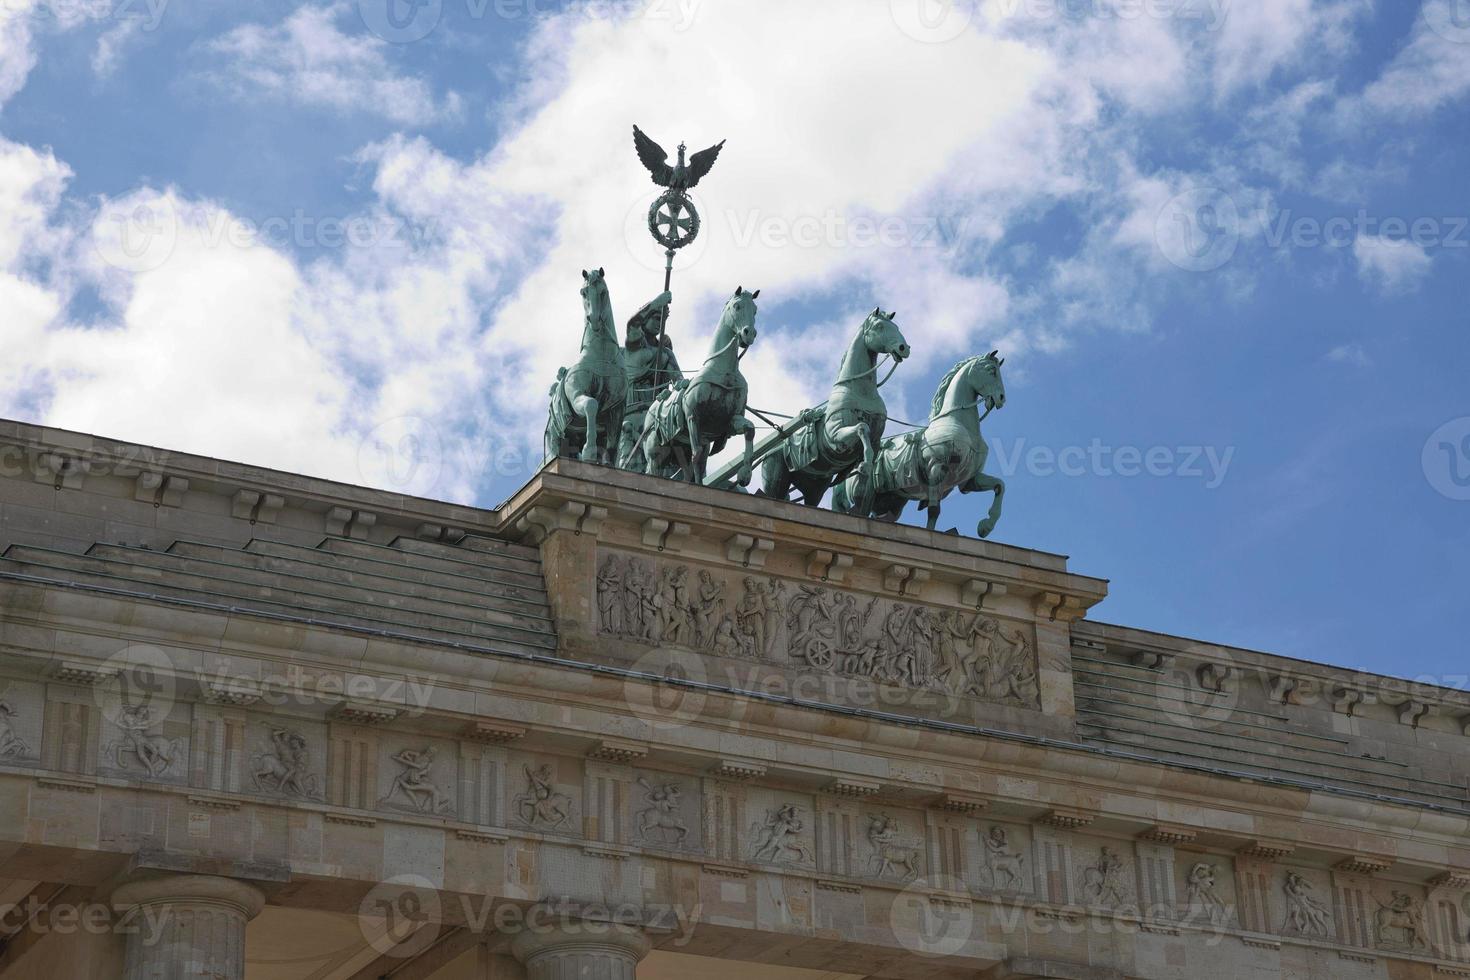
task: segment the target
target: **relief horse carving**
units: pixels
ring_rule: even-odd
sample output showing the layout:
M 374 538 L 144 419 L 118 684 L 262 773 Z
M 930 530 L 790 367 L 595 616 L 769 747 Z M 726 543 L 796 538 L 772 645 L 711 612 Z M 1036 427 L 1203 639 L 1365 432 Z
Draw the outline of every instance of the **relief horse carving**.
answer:
M 987 538 L 1000 518 L 1005 488 L 1003 479 L 982 473 L 990 451 L 981 434 L 977 402 L 984 401 L 987 413 L 1005 405 L 1005 390 L 1000 370 L 1005 361 L 995 352 L 961 361 L 941 380 L 932 402 L 930 422 L 922 428 L 884 442 L 873 479 L 865 485 L 851 476 L 834 490 L 834 509 L 896 522 L 908 501 L 916 501 L 928 511 L 927 528 L 934 530 L 943 498 L 957 487 L 963 493 L 990 491 L 994 496 L 988 516 L 978 524 L 977 534 Z
M 644 458 L 646 474 L 670 476 L 680 472 L 685 480 L 698 483 L 704 481 L 710 456 L 721 451 L 730 437 L 745 436 L 745 456 L 736 481 L 742 486 L 750 483 L 755 427 L 745 416 L 748 387 L 739 367 L 741 355 L 757 338 L 754 323 L 758 310 L 755 301 L 760 291 L 746 292 L 739 286 L 725 306 L 709 354 L 697 375 L 687 382 L 679 381 L 660 392 L 647 412 L 638 445 Z
M 551 390 L 550 410 L 545 438 L 546 458 L 579 454 L 583 461 L 609 463 L 615 462 L 628 388 L 623 348 L 614 328 L 612 307 L 603 269 L 583 272 L 584 284 L 581 290 L 585 320 L 579 361 L 571 368 L 562 370 Z
M 854 473 L 863 485 L 870 478 L 887 419 L 886 407 L 876 379 L 878 356 L 888 353 L 898 363 L 910 355 L 910 347 L 892 319 L 896 315 L 877 308 L 866 318 L 847 350 L 824 408 L 805 410 L 798 419 L 809 423 L 762 462 L 763 494 L 786 500 L 793 486 L 801 493 L 804 504 L 816 507 L 830 487 Z

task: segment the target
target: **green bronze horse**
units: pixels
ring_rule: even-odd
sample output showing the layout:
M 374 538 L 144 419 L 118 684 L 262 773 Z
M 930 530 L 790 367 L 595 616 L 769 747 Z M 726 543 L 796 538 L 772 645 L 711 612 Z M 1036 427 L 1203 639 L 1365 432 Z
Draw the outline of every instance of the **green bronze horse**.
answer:
M 709 354 L 697 375 L 686 383 L 681 380 L 659 392 L 646 414 L 639 442 L 647 474 L 670 476 L 680 474 L 688 481 L 699 483 L 705 478 L 709 456 L 722 450 L 730 437 L 745 436 L 745 457 L 736 480 L 742 487 L 750 482 L 755 428 L 745 416 L 748 388 L 740 369 L 740 358 L 756 337 L 755 321 L 759 291 L 746 292 L 739 286 L 725 305 Z
M 817 506 L 829 488 L 853 474 L 864 485 L 871 474 L 887 420 L 886 407 L 876 379 L 878 356 L 888 354 L 898 363 L 910 355 L 910 347 L 893 320 L 895 315 L 876 308 L 863 323 L 843 357 L 839 371 L 824 408 L 805 410 L 797 420 L 806 424 L 762 461 L 763 495 L 787 499 L 794 485 L 808 506 Z
M 612 307 L 602 268 L 591 272 L 583 271 L 584 284 L 581 290 L 585 319 L 580 358 L 572 368 L 562 370 L 551 390 L 550 410 L 545 437 L 546 458 L 579 454 L 583 461 L 609 463 L 615 462 L 628 388 L 623 349 L 615 330 Z
M 1006 397 L 1000 369 L 1005 361 L 995 352 L 961 361 L 941 381 L 932 402 L 930 420 L 925 427 L 886 441 L 879 456 L 873 479 L 867 485 L 851 476 L 834 490 L 834 509 L 896 522 L 908 501 L 917 501 L 928 511 L 927 528 L 935 529 L 943 497 L 958 487 L 961 493 L 992 492 L 994 496 L 988 516 L 978 524 L 977 533 L 983 538 L 989 535 L 1000 518 L 1005 488 L 1003 479 L 982 473 L 989 449 L 982 436 L 977 402 L 984 401 L 987 413 L 1004 406 Z

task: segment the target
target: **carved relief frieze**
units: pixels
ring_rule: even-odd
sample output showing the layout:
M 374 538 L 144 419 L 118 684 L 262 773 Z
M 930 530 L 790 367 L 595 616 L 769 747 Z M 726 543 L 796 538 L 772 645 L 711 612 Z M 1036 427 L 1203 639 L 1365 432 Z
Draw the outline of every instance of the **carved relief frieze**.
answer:
M 7 701 L 0 699 L 0 759 L 23 757 L 30 755 L 30 744 L 19 735 L 13 721 L 16 716 L 16 709 Z
M 1378 947 L 1387 950 L 1405 952 L 1427 952 L 1430 948 L 1429 933 L 1426 925 L 1423 901 L 1408 892 L 1394 889 L 1387 900 L 1374 896 L 1376 907 L 1373 914 L 1373 939 Z
M 520 766 L 524 789 L 511 800 L 511 815 L 522 825 L 538 831 L 568 833 L 576 831 L 573 797 L 561 790 L 557 782 L 555 767 L 550 763 L 535 764 L 526 761 Z
M 380 806 L 434 815 L 444 815 L 453 810 L 453 799 L 450 787 L 453 779 L 447 774 L 448 764 L 440 765 L 440 747 L 433 744 L 403 746 L 388 754 L 388 762 L 396 768 L 386 793 L 378 802 Z
M 324 777 L 320 769 L 320 761 L 314 758 L 308 735 L 296 727 L 270 724 L 264 726 L 264 737 L 250 757 L 248 772 L 250 783 L 257 792 L 303 799 L 319 800 L 323 798 Z
M 720 656 L 773 663 L 996 703 L 1035 708 L 1039 697 L 1035 645 L 1025 632 L 982 613 L 945 609 L 762 575 L 728 573 L 613 552 L 602 555 L 596 574 L 600 633 L 640 643 L 681 646 Z
M 1094 859 L 1082 865 L 1080 878 L 1082 897 L 1087 904 L 1109 910 L 1122 910 L 1131 903 L 1132 890 L 1129 884 L 1129 863 L 1113 846 L 1102 845 Z
M 186 739 L 181 735 L 171 735 L 165 728 L 168 714 L 147 701 L 137 703 L 118 702 L 106 715 L 112 726 L 112 737 L 103 744 L 101 752 L 102 765 L 125 774 L 155 780 L 176 780 L 184 778 L 186 764 Z
M 1285 915 L 1281 928 L 1282 934 L 1328 939 L 1334 932 L 1330 910 L 1326 904 L 1317 897 L 1315 885 L 1301 873 L 1289 869 L 1284 872 L 1282 887 L 1285 903 Z
M 1030 875 L 1027 865 L 1027 857 L 1024 846 L 1014 839 L 1017 833 L 1014 829 L 999 824 L 991 825 L 982 832 L 980 838 L 983 851 L 982 874 L 989 887 L 997 891 L 1023 892 L 1030 891 Z
M 692 834 L 690 808 L 686 802 L 682 781 L 661 777 L 640 776 L 635 780 L 642 791 L 642 801 L 636 807 L 634 832 L 641 843 L 682 849 L 689 841 Z
M 1185 880 L 1187 903 L 1183 920 L 1190 923 L 1217 926 L 1226 925 L 1232 917 L 1230 906 L 1223 895 L 1227 894 L 1224 876 L 1218 863 L 1211 861 L 1197 861 L 1190 865 Z
M 19 682 L 0 684 L 0 763 L 14 764 L 40 761 L 42 720 L 45 704 L 42 685 Z
M 761 819 L 751 825 L 748 836 L 750 861 L 757 863 L 809 868 L 815 867 L 815 859 L 810 841 L 811 833 L 808 823 L 809 808 L 797 803 L 781 803 L 764 809 Z
M 869 877 L 894 879 L 905 882 L 914 880 L 921 874 L 920 855 L 923 844 L 922 838 L 910 835 L 899 819 L 886 813 L 868 814 L 866 835 L 869 851 L 866 872 Z

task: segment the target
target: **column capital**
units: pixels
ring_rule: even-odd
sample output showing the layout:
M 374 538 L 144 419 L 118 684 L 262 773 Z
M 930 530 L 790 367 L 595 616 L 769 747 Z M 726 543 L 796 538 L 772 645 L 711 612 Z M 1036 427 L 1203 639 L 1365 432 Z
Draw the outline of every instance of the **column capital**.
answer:
M 232 909 L 248 920 L 259 914 L 265 903 L 265 896 L 258 888 L 241 880 L 209 875 L 166 874 L 130 880 L 112 890 L 110 901 L 113 906 L 127 906 L 169 904 L 214 905 Z
M 511 953 L 525 965 L 531 978 L 563 976 L 555 965 L 571 960 L 579 967 L 569 975 L 605 980 L 633 980 L 635 965 L 649 953 L 652 944 L 642 930 L 628 925 L 592 919 L 565 919 L 538 925 L 533 920 L 512 940 Z

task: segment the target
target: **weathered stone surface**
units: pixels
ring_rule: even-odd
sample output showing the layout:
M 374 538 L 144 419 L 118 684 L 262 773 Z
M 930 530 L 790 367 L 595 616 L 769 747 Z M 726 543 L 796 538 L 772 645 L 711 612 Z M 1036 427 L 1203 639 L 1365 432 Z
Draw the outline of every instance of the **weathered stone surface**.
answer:
M 0 894 L 82 904 L 144 870 L 241 882 L 270 904 L 247 930 L 251 902 L 192 915 L 204 953 L 163 959 L 235 976 L 235 952 L 288 947 L 321 976 L 408 976 L 513 975 L 512 928 L 492 911 L 562 900 L 549 940 L 518 939 L 533 977 L 563 967 L 628 977 L 646 941 L 639 977 L 717 958 L 912 980 L 969 977 L 1457 976 L 1470 962 L 1466 696 L 1082 619 L 1106 588 L 1054 556 L 558 460 L 498 512 L 456 507 L 5 423 L 0 434 L 22 452 L 88 461 L 71 482 L 0 475 L 0 716 Z M 113 932 L 68 951 L 31 933 L 0 950 L 0 975 L 118 975 L 124 946 Z M 613 918 L 636 939 L 612 949 L 554 938 L 566 923 Z M 411 911 L 424 948 L 382 940 L 364 900 Z M 329 512 L 374 515 L 327 536 Z M 136 500 L 140 488 L 180 487 L 170 502 Z

